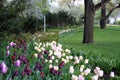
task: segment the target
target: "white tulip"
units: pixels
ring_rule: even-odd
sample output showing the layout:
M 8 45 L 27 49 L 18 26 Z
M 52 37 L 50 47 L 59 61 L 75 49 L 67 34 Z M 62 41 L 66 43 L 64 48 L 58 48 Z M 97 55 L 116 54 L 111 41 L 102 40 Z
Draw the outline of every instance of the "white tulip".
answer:
M 102 77 L 104 73 L 103 70 L 99 70 L 98 75 L 98 76 Z
M 49 70 L 50 69 L 54 66 L 50 64 L 49 66 Z
M 92 78 L 92 80 L 98 80 L 98 75 L 94 75 Z
M 36 53 L 32 55 L 36 58 L 38 57 L 38 54 L 37 55 Z
M 90 61 L 88 59 L 85 59 L 85 64 L 86 64 Z
M 54 70 L 58 70 L 59 69 L 58 66 L 54 66 Z
M 86 76 L 90 73 L 91 69 L 87 68 L 84 72 L 84 73 Z
M 79 56 L 79 60 L 83 60 L 83 57 L 81 56 Z
M 49 63 L 52 63 L 52 60 L 49 60 Z
M 74 70 L 73 66 L 70 66 L 69 71 L 71 73 L 75 72 L 74 71 Z
M 78 77 L 76 75 L 72 75 L 72 80 L 78 80 Z
M 114 77 L 114 72 L 111 72 L 110 75 L 110 77 Z

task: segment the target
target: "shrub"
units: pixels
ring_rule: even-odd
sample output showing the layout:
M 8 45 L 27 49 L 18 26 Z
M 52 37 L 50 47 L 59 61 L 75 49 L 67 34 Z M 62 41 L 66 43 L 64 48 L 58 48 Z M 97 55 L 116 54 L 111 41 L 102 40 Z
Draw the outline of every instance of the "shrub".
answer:
M 117 23 L 115 24 L 120 25 L 120 20 L 115 22 Z
M 45 42 L 58 41 L 58 32 L 38 32 L 33 35 L 33 40 L 39 42 Z

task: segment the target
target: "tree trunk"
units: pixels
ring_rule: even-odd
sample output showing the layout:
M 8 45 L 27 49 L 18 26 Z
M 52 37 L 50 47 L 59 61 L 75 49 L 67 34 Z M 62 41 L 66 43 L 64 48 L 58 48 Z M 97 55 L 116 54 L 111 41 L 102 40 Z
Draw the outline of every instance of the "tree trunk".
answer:
M 106 27 L 106 21 L 107 23 L 106 14 L 106 5 L 102 5 L 101 10 L 101 14 L 100 27 L 101 29 L 105 29 Z M 102 1 L 104 0 L 100 0 Z
M 94 15 L 95 11 L 93 9 L 94 4 L 93 6 L 93 0 L 84 0 L 85 6 L 85 12 L 84 25 L 84 32 L 83 39 L 83 43 L 93 43 L 94 42 L 93 35 L 94 21 Z

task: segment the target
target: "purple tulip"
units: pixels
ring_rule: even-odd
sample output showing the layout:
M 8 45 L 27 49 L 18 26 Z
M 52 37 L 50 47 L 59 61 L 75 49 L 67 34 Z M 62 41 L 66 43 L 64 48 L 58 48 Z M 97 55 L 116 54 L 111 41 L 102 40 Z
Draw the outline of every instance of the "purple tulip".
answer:
M 6 65 L 3 61 L 1 65 L 0 63 L 0 68 L 2 73 L 5 74 L 7 71 L 8 70 Z
M 38 58 L 42 58 L 42 54 L 40 52 L 38 55 Z
M 18 76 L 18 70 L 16 70 L 13 75 L 14 76 Z
M 13 47 L 17 45 L 13 42 L 10 42 L 10 47 Z
M 31 75 L 32 71 L 31 69 L 28 69 L 26 73 L 27 73 L 28 76 Z
M 37 70 L 42 71 L 43 67 L 44 66 L 40 65 L 41 64 L 37 62 L 35 67 L 34 70 L 37 71 Z
M 51 60 L 52 58 L 52 56 L 48 56 L 48 60 Z
M 50 70 L 50 74 L 51 73 L 56 76 L 61 74 L 62 73 L 57 70 L 54 70 L 54 68 L 51 68 Z
M 46 50 L 45 49 L 44 54 L 47 54 L 50 53 Z
M 12 54 L 16 56 L 17 53 L 15 52 Z
M 26 72 L 24 71 L 22 71 L 21 74 L 21 76 L 25 76 Z
M 19 58 L 22 62 L 23 60 L 23 63 L 27 64 L 29 62 L 28 59 L 24 56 L 23 55 L 19 55 L 18 59 Z
M 19 54 L 18 59 L 22 60 L 24 58 L 22 57 L 24 56 L 20 55 Z
M 25 74 L 29 75 L 27 76 L 31 75 L 32 71 L 29 67 L 29 65 L 27 64 L 24 70 Z
M 14 65 L 17 67 L 19 67 L 21 65 L 21 61 L 20 60 L 16 60 L 18 61 L 15 61 Z
M 59 68 L 62 68 L 65 64 L 65 62 L 63 61 L 59 64 Z

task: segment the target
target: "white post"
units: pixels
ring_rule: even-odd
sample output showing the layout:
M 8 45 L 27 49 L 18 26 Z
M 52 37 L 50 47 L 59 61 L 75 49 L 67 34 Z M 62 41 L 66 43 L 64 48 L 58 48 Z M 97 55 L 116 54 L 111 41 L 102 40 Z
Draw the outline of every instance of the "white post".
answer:
M 44 15 L 44 33 L 46 30 L 46 15 Z

